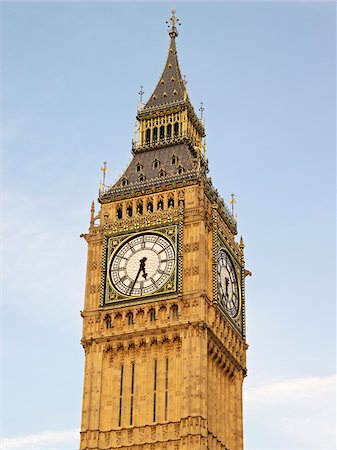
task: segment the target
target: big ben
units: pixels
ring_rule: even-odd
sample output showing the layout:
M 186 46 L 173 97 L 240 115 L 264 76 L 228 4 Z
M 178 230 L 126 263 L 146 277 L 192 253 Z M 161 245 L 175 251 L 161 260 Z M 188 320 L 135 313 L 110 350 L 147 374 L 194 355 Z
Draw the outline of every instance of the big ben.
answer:
M 169 48 L 166 63 L 157 85 L 145 104 L 140 103 L 137 113 L 137 130 L 132 143 L 132 160 L 123 175 L 110 187 L 102 184 L 99 195 L 99 211 L 92 205 L 89 231 L 84 236 L 88 244 L 87 274 L 84 306 L 82 343 L 85 353 L 85 363 L 80 450 L 113 450 L 243 450 L 242 386 L 246 371 L 245 306 L 245 283 L 244 246 L 242 238 L 237 242 L 237 223 L 234 215 L 225 204 L 208 175 L 204 122 L 196 114 L 179 67 L 176 45 L 178 20 L 173 9 L 169 29 Z

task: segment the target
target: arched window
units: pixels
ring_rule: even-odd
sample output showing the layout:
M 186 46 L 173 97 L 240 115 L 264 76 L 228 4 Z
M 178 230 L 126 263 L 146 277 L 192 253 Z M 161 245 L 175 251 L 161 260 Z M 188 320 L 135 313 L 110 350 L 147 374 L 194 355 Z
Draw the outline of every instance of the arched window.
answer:
M 174 125 L 174 135 L 177 136 L 179 135 L 179 124 L 177 121 Z
M 175 303 L 173 306 L 172 304 L 171 311 L 171 315 L 173 319 L 174 319 L 178 318 L 179 312 L 178 307 Z
M 105 324 L 107 329 L 113 328 L 112 327 L 112 320 L 110 315 L 106 315 L 105 318 Z
M 153 205 L 152 201 L 149 201 L 147 204 L 147 211 L 149 212 L 153 212 Z
M 152 322 L 156 320 L 156 314 L 155 309 L 151 308 L 149 312 L 150 320 Z
M 160 170 L 159 175 L 160 177 L 164 177 L 166 174 L 167 173 L 163 170 Z
M 131 324 L 132 326 L 134 322 L 133 319 L 133 314 L 130 312 L 129 312 L 126 317 L 127 319 L 127 323 L 130 327 Z
M 122 180 L 122 184 L 121 182 L 122 186 L 124 186 L 128 185 L 128 180 L 125 178 L 123 178 Z
M 143 205 L 140 201 L 140 203 L 138 203 L 137 208 L 137 213 L 141 215 L 143 214 Z
M 182 174 L 184 171 L 183 167 L 181 166 L 179 166 L 178 169 L 178 174 Z
M 171 163 L 172 165 L 176 165 L 178 161 L 178 159 L 174 154 L 171 159 Z
M 122 219 L 123 214 L 122 211 L 122 207 L 118 207 L 120 208 L 117 208 L 117 217 L 118 219 Z
M 137 163 L 136 168 L 136 172 L 140 172 L 142 168 L 142 165 L 139 163 Z
M 160 161 L 157 159 L 156 158 L 153 162 L 153 169 L 158 169 L 160 166 Z
M 132 217 L 133 210 L 132 206 L 128 206 L 126 212 L 127 212 L 127 216 Z
M 163 124 L 160 128 L 160 139 L 164 139 L 165 128 Z
M 146 143 L 149 144 L 150 142 L 151 131 L 148 127 L 148 129 L 146 129 Z
M 170 139 L 172 135 L 172 124 L 168 124 L 167 126 L 167 130 L 166 134 L 168 139 Z
M 174 198 L 172 197 L 170 197 L 168 201 L 168 205 L 169 209 L 170 207 L 174 207 Z
M 159 128 L 155 127 L 153 129 L 153 136 L 152 134 L 153 138 L 153 142 L 156 142 L 158 139 L 158 129 Z
M 162 199 L 158 201 L 157 205 L 157 209 L 159 210 L 163 210 L 163 201 Z
M 139 181 L 142 182 L 146 180 L 146 177 L 144 175 L 140 175 L 139 177 Z

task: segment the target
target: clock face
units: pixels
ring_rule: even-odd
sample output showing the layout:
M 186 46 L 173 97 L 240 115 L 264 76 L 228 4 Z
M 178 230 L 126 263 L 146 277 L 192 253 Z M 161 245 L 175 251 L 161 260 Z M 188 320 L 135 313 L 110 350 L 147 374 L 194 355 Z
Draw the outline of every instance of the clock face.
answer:
M 113 255 L 110 261 L 109 270 L 110 281 L 116 290 L 123 295 L 135 297 L 151 294 L 159 290 L 170 278 L 175 266 L 175 252 L 172 243 L 161 234 L 153 233 L 143 233 L 128 240 L 121 245 Z
M 227 252 L 223 249 L 220 249 L 218 253 L 217 262 L 217 270 L 218 288 L 220 296 L 220 300 L 226 311 L 233 319 L 237 316 L 239 309 L 239 298 L 237 281 L 234 267 Z

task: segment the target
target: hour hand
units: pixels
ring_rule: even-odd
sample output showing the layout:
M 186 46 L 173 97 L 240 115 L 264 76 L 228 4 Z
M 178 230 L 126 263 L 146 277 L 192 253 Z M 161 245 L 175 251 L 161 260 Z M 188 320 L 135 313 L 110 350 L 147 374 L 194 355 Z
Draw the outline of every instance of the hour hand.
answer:
M 142 271 L 142 275 L 146 280 L 147 276 L 147 273 L 145 271 L 145 262 L 147 259 L 148 258 L 144 257 L 140 260 L 140 270 Z

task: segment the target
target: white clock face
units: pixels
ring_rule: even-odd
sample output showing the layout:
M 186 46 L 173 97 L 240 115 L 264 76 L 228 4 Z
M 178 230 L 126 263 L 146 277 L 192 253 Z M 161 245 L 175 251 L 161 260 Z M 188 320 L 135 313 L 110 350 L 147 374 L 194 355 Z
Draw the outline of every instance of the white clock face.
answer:
M 239 301 L 238 288 L 236 276 L 234 267 L 227 252 L 223 249 L 220 249 L 218 253 L 217 262 L 217 273 L 218 285 L 220 300 L 225 309 L 229 315 L 233 318 L 237 316 L 239 309 Z
M 169 279 L 174 269 L 175 261 L 175 253 L 172 243 L 162 235 L 154 233 L 143 233 L 130 239 L 119 247 L 116 252 L 112 257 L 109 268 L 110 280 L 115 289 L 123 295 L 132 296 L 141 296 L 150 294 L 159 290 Z

